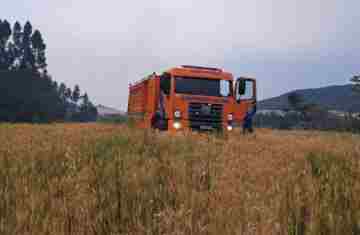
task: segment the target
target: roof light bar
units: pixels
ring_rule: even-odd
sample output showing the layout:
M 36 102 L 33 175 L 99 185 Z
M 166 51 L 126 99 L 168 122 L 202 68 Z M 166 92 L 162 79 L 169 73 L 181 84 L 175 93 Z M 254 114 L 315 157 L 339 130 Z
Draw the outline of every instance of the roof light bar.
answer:
M 199 66 L 185 65 L 180 66 L 183 68 L 196 69 L 208 70 L 213 71 L 222 72 L 223 70 L 218 68 L 208 67 Z

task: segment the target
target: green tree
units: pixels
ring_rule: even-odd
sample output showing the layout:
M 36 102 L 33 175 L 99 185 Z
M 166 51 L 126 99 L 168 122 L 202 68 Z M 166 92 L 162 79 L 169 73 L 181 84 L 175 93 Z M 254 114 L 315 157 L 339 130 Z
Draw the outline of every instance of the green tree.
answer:
M 352 109 L 357 105 L 359 105 L 359 102 L 358 104 L 354 104 L 352 108 L 351 110 L 349 110 L 347 119 L 350 120 L 351 126 L 351 130 L 353 131 L 360 132 L 360 115 L 356 118 L 354 117 L 353 110 Z M 360 75 L 354 75 L 350 80 L 352 84 L 352 90 L 355 97 L 356 95 L 355 99 L 359 99 L 360 93 Z
M 97 111 L 86 93 L 80 97 L 80 89 L 78 85 L 72 90 L 63 83 L 59 84 L 52 79 L 51 75 L 47 73 L 46 52 L 46 45 L 40 31 L 33 28 L 30 22 L 26 22 L 23 29 L 19 22 L 15 23 L 12 30 L 8 21 L 0 19 L 0 76 L 1 80 L 0 93 L 0 121 L 15 122 L 48 122 L 60 120 L 79 121 L 91 121 L 96 119 Z M 80 98 L 82 102 L 78 104 Z
M 12 31 L 11 32 L 11 27 L 8 21 L 4 20 L 5 21 L 0 20 L 0 70 L 7 70 L 9 67 L 11 63 L 11 53 L 9 53 L 9 39 L 11 35 Z
M 56 81 L 52 81 L 52 88 L 55 89 L 53 90 L 57 92 L 59 87 L 58 83 Z M 49 76 L 50 80 L 53 80 L 50 78 Z
M 76 103 L 79 101 L 80 97 L 80 89 L 78 85 L 75 85 L 73 92 L 71 97 L 73 102 Z
M 15 70 L 19 69 L 22 57 L 22 27 L 20 23 L 18 22 L 17 21 L 14 25 L 13 29 L 13 33 L 12 37 L 13 45 L 14 61 L 12 65 L 12 69 Z
M 41 73 L 46 73 L 46 69 L 47 65 L 46 60 L 46 44 L 45 44 L 42 36 L 39 30 L 35 30 L 31 38 L 32 46 L 32 53 L 34 57 L 34 66 L 37 71 Z
M 11 35 L 12 31 L 11 32 L 11 27 L 8 21 L 6 20 L 2 21 L 0 18 L 0 46 L 1 48 L 5 48 L 8 41 Z
M 67 100 L 71 100 L 72 92 L 71 88 L 66 88 L 65 93 L 64 92 L 66 100 L 69 101 Z
M 360 75 L 357 75 L 353 76 L 350 80 L 352 84 L 353 92 L 356 94 L 360 94 Z
M 20 68 L 23 69 L 27 69 L 34 70 L 35 68 L 35 58 L 32 50 L 31 39 L 33 30 L 32 26 L 30 22 L 26 22 L 24 29 L 22 33 L 22 38 L 21 51 L 22 57 L 20 61 Z
M 64 104 L 66 102 L 66 98 L 65 94 L 66 90 L 67 89 L 65 84 L 64 83 L 60 83 L 59 87 L 58 88 L 58 93 L 60 97 Z
M 298 111 L 296 112 L 300 113 L 299 121 L 312 122 L 310 113 L 317 109 L 317 105 L 315 104 L 309 104 L 305 103 L 304 97 L 300 94 L 296 92 L 292 92 L 294 93 L 289 94 L 288 98 L 288 102 L 293 110 Z
M 296 92 L 292 92 L 292 93 L 288 95 L 288 102 L 291 107 L 295 110 L 297 111 L 301 111 L 303 103 L 304 103 L 304 99 L 303 98 L 300 94 Z
M 88 94 L 86 92 L 82 97 L 82 103 L 85 107 L 89 105 L 90 101 L 89 100 Z
M 86 92 L 82 97 L 81 95 L 82 102 L 80 106 L 80 111 L 76 117 L 77 121 L 85 122 L 90 121 L 96 121 L 98 113 L 97 112 L 97 108 L 93 105 L 88 96 Z

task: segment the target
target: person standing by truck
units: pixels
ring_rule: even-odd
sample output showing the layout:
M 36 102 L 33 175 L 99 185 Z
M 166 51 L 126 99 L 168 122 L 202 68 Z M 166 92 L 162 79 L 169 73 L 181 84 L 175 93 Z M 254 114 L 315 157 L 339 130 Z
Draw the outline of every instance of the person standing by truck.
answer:
M 252 133 L 254 132 L 253 127 L 253 119 L 256 113 L 257 109 L 256 103 L 254 103 L 252 108 L 246 114 L 243 121 L 243 134 L 246 134 L 247 132 Z
M 152 119 L 152 126 L 160 130 L 165 130 L 167 129 L 167 125 L 166 121 L 167 117 L 166 118 L 165 103 L 165 94 L 163 90 L 161 88 L 160 92 L 158 106 L 156 111 Z

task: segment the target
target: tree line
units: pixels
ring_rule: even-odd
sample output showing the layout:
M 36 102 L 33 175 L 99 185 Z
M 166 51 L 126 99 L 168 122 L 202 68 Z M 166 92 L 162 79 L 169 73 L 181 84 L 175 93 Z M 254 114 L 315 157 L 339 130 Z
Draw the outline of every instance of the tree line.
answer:
M 255 117 L 255 122 L 257 126 L 262 127 L 281 129 L 308 129 L 331 130 L 340 130 L 356 132 L 360 132 L 360 118 L 359 114 L 349 110 L 341 116 L 330 112 L 327 108 L 315 103 L 309 103 L 305 101 L 306 99 L 300 94 L 296 92 L 292 92 L 287 97 L 290 108 L 286 110 L 282 110 L 282 114 L 280 115 L 274 112 L 267 114 L 260 114 Z M 352 92 L 355 100 L 360 98 L 360 75 L 356 75 L 351 78 L 350 81 L 352 85 Z
M 66 121 L 94 121 L 97 117 L 97 110 L 91 101 L 87 93 L 82 93 L 78 84 L 72 89 L 68 87 L 63 83 L 58 84 L 50 75 L 47 70 L 46 45 L 40 30 L 34 29 L 29 21 L 23 26 L 17 21 L 13 26 L 6 20 L 0 20 L 0 122 L 37 122 L 41 123 L 45 122 Z

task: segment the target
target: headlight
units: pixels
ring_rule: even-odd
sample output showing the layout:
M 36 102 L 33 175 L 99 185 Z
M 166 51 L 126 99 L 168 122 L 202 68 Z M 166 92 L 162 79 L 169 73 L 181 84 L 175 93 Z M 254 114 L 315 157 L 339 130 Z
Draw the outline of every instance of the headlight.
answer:
M 232 121 L 233 119 L 233 114 L 228 114 L 228 121 Z
M 180 129 L 181 127 L 181 123 L 179 122 L 175 122 L 174 121 L 173 126 L 175 129 Z
M 175 119 L 176 118 L 180 118 L 181 116 L 181 112 L 177 110 L 177 111 L 174 112 Z
M 230 124 L 227 128 L 228 131 L 232 131 L 233 129 L 233 128 Z

